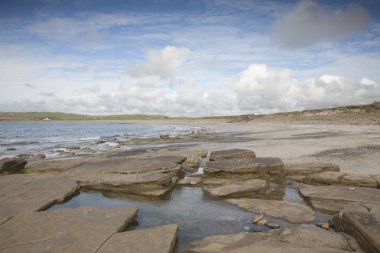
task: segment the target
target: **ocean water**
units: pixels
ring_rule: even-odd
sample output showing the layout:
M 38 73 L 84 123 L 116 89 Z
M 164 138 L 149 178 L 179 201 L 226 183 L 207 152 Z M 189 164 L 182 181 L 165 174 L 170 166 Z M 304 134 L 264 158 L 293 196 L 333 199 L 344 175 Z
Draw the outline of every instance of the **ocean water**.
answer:
M 166 125 L 149 125 L 120 123 L 88 122 L 61 122 L 57 123 L 53 122 L 0 122 L 0 158 L 5 157 L 12 157 L 19 154 L 35 154 L 40 152 L 44 153 L 48 156 L 56 155 L 63 152 L 69 148 L 82 148 L 97 145 L 100 147 L 114 146 L 123 141 L 133 138 L 139 138 L 158 137 L 161 135 L 166 135 L 175 136 L 188 134 L 197 129 L 193 127 Z

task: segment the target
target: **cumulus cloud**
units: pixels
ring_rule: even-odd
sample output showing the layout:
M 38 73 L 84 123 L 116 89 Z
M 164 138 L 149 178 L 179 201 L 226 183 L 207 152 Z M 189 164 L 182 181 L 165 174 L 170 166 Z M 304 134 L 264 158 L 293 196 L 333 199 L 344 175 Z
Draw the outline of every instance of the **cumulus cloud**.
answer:
M 355 104 L 360 104 L 372 102 L 380 97 L 380 88 L 378 84 L 372 80 L 366 77 L 359 79 L 354 79 L 331 75 L 323 75 L 318 78 L 306 80 L 302 82 L 294 78 L 292 72 L 288 70 L 271 70 L 265 65 L 255 65 L 251 65 L 238 76 L 233 83 L 232 86 L 237 96 L 238 103 L 241 110 L 262 113 L 296 110 L 308 108 L 319 108 Z
M 152 76 L 158 76 L 164 79 L 169 78 L 177 74 L 181 71 L 185 64 L 189 54 L 190 50 L 184 47 L 167 46 L 162 50 L 150 50 L 147 55 L 147 62 L 143 64 L 132 67 L 128 72 L 129 75 L 137 77 Z
M 318 4 L 314 1 L 310 0 L 305 0 L 297 3 L 294 9 L 293 9 L 277 20 L 273 29 L 273 33 L 271 38 L 274 43 L 282 47 L 294 49 L 309 47 L 324 42 L 334 41 L 363 30 L 367 27 L 369 20 L 368 12 L 363 8 L 357 5 L 351 5 L 345 10 L 339 9 L 333 10 Z

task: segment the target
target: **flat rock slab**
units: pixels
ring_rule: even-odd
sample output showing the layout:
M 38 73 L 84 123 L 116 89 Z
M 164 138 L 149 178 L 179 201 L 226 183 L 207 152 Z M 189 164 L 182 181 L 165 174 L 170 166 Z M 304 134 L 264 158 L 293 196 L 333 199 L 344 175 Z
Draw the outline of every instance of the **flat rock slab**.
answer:
M 137 230 L 114 234 L 111 239 L 106 242 L 98 252 L 101 253 L 113 253 L 117 252 L 130 253 L 144 252 L 165 253 L 169 253 L 173 252 L 176 243 L 178 232 L 178 225 L 174 224 L 164 226 L 146 229 Z
M 211 161 L 207 163 L 204 169 L 205 176 L 219 173 L 230 174 L 276 174 L 283 173 L 284 169 L 284 165 L 281 160 L 282 159 L 276 158 L 272 158 L 268 157 L 266 158 L 245 158 L 239 159 L 241 158 L 223 160 L 217 161 Z
M 117 232 L 124 231 L 129 224 L 133 221 L 137 213 L 137 208 L 98 209 L 91 207 L 79 207 L 81 208 L 67 209 L 31 213 L 17 216 L 0 226 L 0 251 L 5 253 L 22 252 L 38 253 L 43 252 L 83 252 L 94 253 L 112 236 Z
M 242 233 L 231 235 L 211 236 L 198 241 L 192 242 L 187 252 L 210 253 L 222 252 L 227 253 L 246 253 L 257 252 L 280 253 L 308 253 L 312 252 L 319 253 L 335 253 L 352 252 L 354 251 L 343 235 L 333 232 L 327 231 L 312 225 L 303 225 L 292 229 L 277 229 L 270 233 Z
M 2 192 L 0 198 L 1 203 L 0 210 L 0 217 L 10 217 L 27 212 L 34 212 L 44 210 L 54 204 L 63 202 L 77 192 L 79 188 L 76 181 L 74 180 L 62 178 L 51 178 L 33 179 L 29 181 L 25 181 L 27 177 L 19 177 L 20 183 L 19 181 L 18 187 L 14 187 L 10 184 L 6 184 L 10 187 L 7 189 L 2 187 Z M 12 181 L 12 176 L 7 176 L 11 183 Z M 17 181 L 17 178 L 12 182 Z
M 286 164 L 285 167 L 285 174 L 288 175 L 307 175 L 317 173 L 328 171 L 340 171 L 340 170 L 339 166 L 331 163 L 299 163 L 295 164 Z
M 380 205 L 356 205 L 352 204 L 345 207 L 338 215 L 334 216 L 332 220 L 334 227 L 337 231 L 341 231 L 351 235 L 357 240 L 362 247 L 364 249 L 368 252 L 380 252 Z
M 108 173 L 93 174 L 95 173 L 89 173 L 73 177 L 74 178 L 79 181 L 80 186 L 87 189 L 96 190 L 102 190 L 111 191 L 122 192 L 134 195 L 154 197 L 161 197 L 167 194 L 176 184 L 177 178 L 170 174 L 158 172 L 150 172 L 152 173 L 130 174 Z
M 240 149 L 231 149 L 227 150 L 213 151 L 210 153 L 210 158 L 209 156 L 210 161 L 214 161 L 221 160 L 236 158 L 255 158 L 256 156 L 255 152 L 250 150 Z
M 317 173 L 306 176 L 303 180 L 303 182 L 309 184 L 330 185 L 335 184 L 355 186 L 364 187 L 377 188 L 378 184 L 374 177 L 375 176 L 364 175 L 345 173 L 337 171 L 327 171 L 325 172 Z
M 342 209 L 348 204 L 352 203 L 369 204 L 380 204 L 380 189 L 360 187 L 344 186 L 337 185 L 323 186 L 312 186 L 308 185 L 301 188 L 300 191 L 301 195 L 311 204 L 313 208 L 322 212 L 333 214 L 338 213 Z
M 306 223 L 311 222 L 315 220 L 314 211 L 308 207 L 304 205 L 298 203 L 288 202 L 277 200 L 269 200 L 257 199 L 244 198 L 240 199 L 232 199 L 226 200 L 229 202 L 241 208 L 251 212 L 257 213 L 261 213 L 293 223 Z
M 366 175 L 348 174 L 346 174 L 341 178 L 340 183 L 346 185 L 356 186 L 365 187 L 377 188 L 378 185 L 375 179 L 370 176 Z
M 265 180 L 257 179 L 253 179 L 249 180 L 241 180 L 227 181 L 229 182 L 222 185 L 205 185 L 203 188 L 204 191 L 210 195 L 214 197 L 221 198 L 236 196 L 237 196 L 248 193 L 254 192 L 258 192 L 262 191 L 262 195 L 264 195 L 266 191 L 265 191 L 267 187 L 267 183 Z
M 326 171 L 326 172 L 311 174 L 306 177 L 305 178 L 303 181 L 304 183 L 311 184 L 330 185 L 335 184 L 339 184 L 341 179 L 346 173 L 341 172 L 337 171 Z

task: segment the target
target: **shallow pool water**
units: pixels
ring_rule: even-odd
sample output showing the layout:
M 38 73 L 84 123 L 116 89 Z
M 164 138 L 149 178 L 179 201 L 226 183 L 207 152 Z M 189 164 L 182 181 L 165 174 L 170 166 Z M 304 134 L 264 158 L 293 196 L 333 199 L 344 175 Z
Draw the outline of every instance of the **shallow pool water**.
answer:
M 106 192 L 82 192 L 78 195 L 65 203 L 53 206 L 49 210 L 65 208 L 73 208 L 83 206 L 94 206 L 100 208 L 109 208 L 133 206 L 139 209 L 135 225 L 129 229 L 137 229 L 154 227 L 174 223 L 179 225 L 179 244 L 180 250 L 184 248 L 188 242 L 212 235 L 231 234 L 245 231 L 244 226 L 249 226 L 254 229 L 260 229 L 251 223 L 254 214 L 243 210 L 225 201 L 211 198 L 204 196 L 203 192 L 201 187 L 177 187 L 170 195 L 165 198 L 160 200 L 135 197 L 128 195 L 118 193 Z M 284 200 L 298 202 L 303 202 L 297 191 L 292 189 L 287 189 L 285 192 Z M 267 217 L 270 222 L 274 222 L 284 227 L 291 227 L 295 225 L 278 219 Z M 269 227 L 260 227 L 261 231 L 268 231 Z

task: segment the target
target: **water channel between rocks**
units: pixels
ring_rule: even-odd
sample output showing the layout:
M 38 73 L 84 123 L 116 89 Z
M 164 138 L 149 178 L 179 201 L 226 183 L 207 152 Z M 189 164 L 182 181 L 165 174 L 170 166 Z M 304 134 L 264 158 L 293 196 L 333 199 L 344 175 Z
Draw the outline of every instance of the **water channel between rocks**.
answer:
M 225 201 L 211 198 L 204 196 L 201 187 L 183 187 L 178 186 L 165 199 L 151 199 L 136 197 L 119 193 L 109 192 L 82 192 L 65 203 L 52 206 L 49 210 L 68 208 L 73 208 L 83 206 L 93 206 L 99 208 L 134 207 L 138 208 L 138 215 L 136 219 L 136 224 L 129 229 L 138 229 L 155 227 L 168 224 L 179 224 L 179 232 L 178 239 L 179 251 L 183 250 L 190 241 L 197 240 L 207 236 L 214 235 L 231 234 L 243 232 L 245 226 L 249 226 L 254 229 L 259 229 L 264 232 L 270 230 L 268 227 L 256 227 L 250 222 L 255 214 L 243 210 Z M 286 201 L 303 203 L 303 199 L 299 195 L 297 190 L 286 188 L 284 199 Z M 270 222 L 274 222 L 284 227 L 292 227 L 296 225 L 275 218 L 267 217 Z M 316 213 L 317 222 L 327 222 L 328 216 Z

